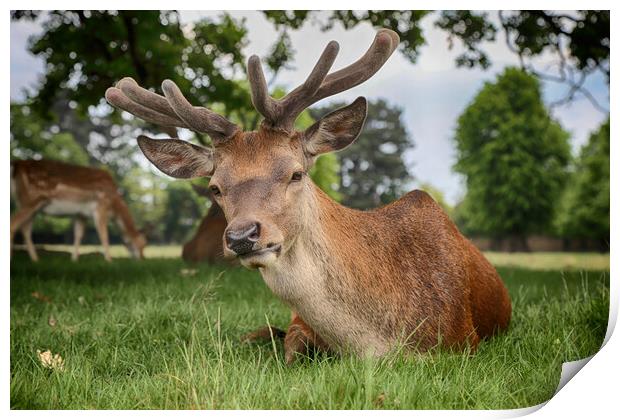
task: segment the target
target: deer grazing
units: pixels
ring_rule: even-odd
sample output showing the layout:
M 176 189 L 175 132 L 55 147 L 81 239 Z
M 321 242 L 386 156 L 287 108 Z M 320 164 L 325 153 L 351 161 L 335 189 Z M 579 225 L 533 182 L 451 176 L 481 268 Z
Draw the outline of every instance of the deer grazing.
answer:
M 293 310 L 293 318 L 284 336 L 286 362 L 294 361 L 297 354 L 313 348 L 344 353 L 382 355 L 398 346 L 423 352 L 438 345 L 454 348 L 476 348 L 481 339 L 507 328 L 511 315 L 511 304 L 507 290 L 494 268 L 471 242 L 465 238 L 436 202 L 428 194 L 417 190 L 384 207 L 368 211 L 349 209 L 335 202 L 313 184 L 307 174 L 318 154 L 344 149 L 356 139 L 363 127 L 367 110 L 366 98 L 359 97 L 351 104 L 327 115 L 302 132 L 294 130 L 294 122 L 300 113 L 315 102 L 353 87 L 367 80 L 378 71 L 397 47 L 399 36 L 391 30 L 381 29 L 368 50 L 356 63 L 329 73 L 340 47 L 334 40 L 328 44 L 306 81 L 278 101 L 270 96 L 258 56 L 249 57 L 248 72 L 253 104 L 264 119 L 257 131 L 245 132 L 223 117 L 203 107 L 192 106 L 171 80 L 161 83 L 164 97 L 139 87 L 133 79 L 125 78 L 105 93 L 108 102 L 151 123 L 185 128 L 209 134 L 214 148 L 204 148 L 178 139 L 156 140 L 141 136 L 138 143 L 145 156 L 164 173 L 177 178 L 210 177 L 210 189 L 228 221 L 223 240 L 225 255 L 238 258 L 245 267 L 258 269 L 269 288 Z M 266 327 L 252 334 L 251 339 L 279 333 Z
M 207 198 L 211 201 L 211 205 L 206 215 L 201 222 L 194 237 L 183 246 L 182 257 L 186 262 L 195 263 L 203 261 L 214 262 L 224 262 L 222 238 L 227 225 L 222 209 L 215 201 L 209 190 L 193 185 L 192 186 L 197 194 Z
M 116 184 L 107 171 L 48 160 L 11 161 L 11 190 L 18 209 L 11 218 L 11 249 L 15 234 L 21 230 L 30 257 L 34 262 L 39 259 L 31 237 L 33 218 L 39 211 L 49 215 L 74 217 L 74 249 L 71 257 L 75 262 L 79 257 L 79 248 L 85 228 L 85 218 L 92 217 L 104 250 L 104 256 L 107 261 L 111 260 L 107 225 L 110 216 L 116 221 L 121 231 L 125 244 L 134 258 L 143 258 L 143 249 L 146 244 L 145 238 L 136 228 L 127 206 L 118 192 Z

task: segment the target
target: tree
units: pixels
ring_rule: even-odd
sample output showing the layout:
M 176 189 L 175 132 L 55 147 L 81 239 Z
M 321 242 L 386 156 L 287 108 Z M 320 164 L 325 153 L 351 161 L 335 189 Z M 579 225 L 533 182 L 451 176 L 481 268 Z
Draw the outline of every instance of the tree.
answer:
M 402 158 L 404 152 L 414 146 L 401 120 L 402 112 L 400 108 L 390 106 L 383 99 L 368 103 L 368 114 L 364 128 L 358 139 L 349 147 L 339 152 L 341 185 L 339 191 L 343 198 L 343 203 L 349 206 L 362 209 L 373 208 L 390 202 L 401 196 L 405 191 L 408 184 L 412 179 Z M 312 109 L 311 114 L 316 119 L 346 104 L 336 103 L 324 108 Z
M 208 201 L 198 195 L 192 188 L 189 182 L 175 180 L 171 180 L 166 187 L 167 199 L 165 207 L 166 209 L 159 222 L 162 226 L 163 234 L 163 242 L 168 243 L 184 243 L 189 237 L 193 233 L 195 225 L 199 222 L 202 217 Z
M 596 132 L 592 133 L 587 144 L 583 146 L 576 163 L 576 169 L 564 194 L 558 214 L 557 225 L 559 233 L 565 237 L 583 239 L 591 239 L 600 241 L 601 249 L 609 250 L 610 226 L 610 120 L 608 119 Z
M 10 141 L 11 159 L 52 159 L 75 164 L 84 165 L 88 163 L 88 156 L 86 152 L 76 141 L 70 133 L 61 132 L 57 126 L 47 127 L 46 122 L 40 119 L 29 106 L 21 104 L 11 103 L 10 108 Z
M 507 68 L 494 83 L 486 83 L 459 118 L 455 136 L 457 151 L 457 162 L 454 168 L 466 177 L 467 193 L 459 209 L 467 232 L 488 235 L 496 239 L 504 237 L 515 238 L 515 247 L 526 248 L 525 236 L 531 233 L 549 231 L 555 204 L 562 190 L 567 173 L 566 168 L 570 158 L 568 135 L 550 116 L 542 101 L 539 82 L 536 78 L 516 68 Z
M 425 40 L 421 24 L 425 18 L 435 16 L 435 25 L 448 33 L 448 47 L 452 48 L 458 40 L 466 50 L 456 58 L 456 66 L 489 68 L 492 63 L 483 46 L 497 40 L 499 34 L 508 47 L 519 59 L 521 68 L 546 80 L 565 84 L 568 88 L 566 94 L 552 105 L 564 104 L 585 96 L 598 110 L 607 111 L 584 86 L 588 76 L 599 71 L 605 74 L 609 84 L 610 20 L 610 11 L 595 11 L 591 10 L 570 12 L 538 11 L 498 11 L 496 20 L 492 14 L 486 12 L 462 10 L 431 13 L 427 11 L 393 11 L 389 10 L 369 11 L 335 11 L 327 12 L 297 11 L 264 11 L 265 16 L 278 27 L 300 28 L 308 19 L 324 31 L 330 29 L 339 21 L 347 30 L 365 22 L 377 27 L 383 26 L 395 30 L 401 38 L 400 52 L 413 63 L 417 60 Z M 541 71 L 534 66 L 534 58 L 544 55 L 554 57 L 554 68 Z
M 608 112 L 584 86 L 588 76 L 599 71 L 605 75 L 608 85 L 610 73 L 610 12 L 589 10 L 570 12 L 562 12 L 535 10 L 525 10 L 512 12 L 498 11 L 499 27 L 489 19 L 486 13 L 460 10 L 462 11 L 443 11 L 435 24 L 449 33 L 451 46 L 453 39 L 460 39 L 466 51 L 456 58 L 459 66 L 488 68 L 491 62 L 482 46 L 483 42 L 494 41 L 500 33 L 510 51 L 517 55 L 522 69 L 544 80 L 565 84 L 568 88 L 563 98 L 553 102 L 551 106 L 567 103 L 581 97 L 588 99 L 595 107 L 603 112 Z M 553 64 L 542 71 L 536 67 L 533 59 L 544 54 L 554 58 Z
M 167 187 L 170 181 L 166 178 L 137 166 L 136 166 L 123 178 L 119 186 L 132 214 L 136 220 L 139 228 L 144 230 L 148 241 L 151 243 L 160 243 L 165 242 L 164 226 L 162 222 L 167 211 L 174 213 L 174 209 L 167 209 L 168 198 Z

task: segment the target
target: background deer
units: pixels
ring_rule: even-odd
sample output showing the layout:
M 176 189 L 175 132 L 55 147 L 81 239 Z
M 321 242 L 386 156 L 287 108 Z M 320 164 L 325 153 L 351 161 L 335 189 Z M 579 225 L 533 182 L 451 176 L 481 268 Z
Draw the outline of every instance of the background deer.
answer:
M 40 211 L 46 214 L 56 216 L 74 216 L 74 249 L 71 257 L 75 262 L 79 257 L 79 248 L 85 228 L 85 218 L 92 217 L 103 247 L 105 260 L 110 261 L 108 229 L 107 225 L 111 216 L 118 225 L 125 243 L 133 258 L 143 258 L 143 249 L 146 244 L 145 238 L 136 228 L 128 208 L 117 190 L 117 186 L 109 173 L 103 170 L 85 167 L 47 160 L 27 160 L 11 162 L 11 191 L 17 205 L 18 209 L 11 218 L 11 249 L 17 230 L 22 232 L 30 258 L 34 261 L 39 260 L 31 238 L 33 218 Z
M 214 199 L 208 189 L 192 185 L 195 191 L 200 195 L 207 198 L 211 201 L 211 205 L 206 215 L 202 220 L 193 238 L 184 245 L 182 252 L 182 258 L 188 262 L 195 263 L 203 261 L 214 262 L 224 262 L 222 238 L 227 224 L 223 211 Z
M 460 232 L 435 201 L 424 192 L 414 191 L 387 206 L 366 212 L 345 208 L 332 200 L 312 183 L 307 174 L 317 155 L 342 149 L 354 141 L 363 127 L 367 106 L 362 96 L 348 106 L 330 113 L 301 133 L 293 128 L 296 117 L 313 103 L 362 83 L 378 71 L 397 47 L 399 40 L 395 32 L 385 29 L 379 31 L 368 51 L 357 62 L 329 74 L 339 48 L 335 41 L 329 43 L 305 82 L 278 101 L 270 97 L 258 56 L 249 57 L 248 69 L 253 105 L 265 117 L 257 131 L 243 132 L 233 123 L 205 108 L 192 106 L 172 81 L 162 82 L 163 97 L 139 87 L 133 79 L 125 78 L 105 93 L 111 104 L 155 124 L 188 128 L 209 134 L 213 141 L 213 148 L 204 148 L 177 139 L 155 140 L 140 136 L 138 143 L 145 156 L 166 174 L 179 178 L 210 177 L 210 187 L 228 222 L 223 241 L 225 255 L 238 258 L 245 267 L 259 269 L 265 282 L 295 313 L 285 336 L 286 361 L 293 362 L 296 354 L 310 347 L 346 352 L 381 355 L 403 342 L 408 346 L 423 351 L 440 344 L 450 347 L 477 346 L 479 340 L 507 327 L 511 316 L 511 304 L 506 288 L 494 268 Z M 270 330 L 263 329 L 253 336 L 268 335 Z

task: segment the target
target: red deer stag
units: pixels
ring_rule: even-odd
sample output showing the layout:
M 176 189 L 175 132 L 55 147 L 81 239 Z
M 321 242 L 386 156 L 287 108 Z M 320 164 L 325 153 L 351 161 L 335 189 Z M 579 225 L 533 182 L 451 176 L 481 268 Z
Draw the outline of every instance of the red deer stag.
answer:
M 136 228 L 127 206 L 118 192 L 116 184 L 108 172 L 98 169 L 74 165 L 48 160 L 11 161 L 11 189 L 19 210 L 11 217 L 11 249 L 15 234 L 21 230 L 30 258 L 34 261 L 39 260 L 31 236 L 33 217 L 40 211 L 51 216 L 74 216 L 74 250 L 71 257 L 75 262 L 79 257 L 79 248 L 85 228 L 85 218 L 92 217 L 104 250 L 104 256 L 107 261 L 111 260 L 109 249 L 107 224 L 110 216 L 116 221 L 121 231 L 125 244 L 134 258 L 143 258 L 143 249 L 146 244 L 145 238 Z
M 187 262 L 195 263 L 203 261 L 214 262 L 223 262 L 223 248 L 222 239 L 227 223 L 223 212 L 221 208 L 213 198 L 209 190 L 193 185 L 192 186 L 196 193 L 207 198 L 211 201 L 211 205 L 206 215 L 201 222 L 196 233 L 192 239 L 183 246 L 182 257 Z
M 386 206 L 370 211 L 360 211 L 340 206 L 312 183 L 307 174 L 317 155 L 342 149 L 352 143 L 362 130 L 367 110 L 366 98 L 359 97 L 350 105 L 330 113 L 302 132 L 294 130 L 294 122 L 300 113 L 315 102 L 353 87 L 367 80 L 379 70 L 396 48 L 400 39 L 394 31 L 381 29 L 369 49 L 359 60 L 345 68 L 329 73 L 339 48 L 335 40 L 329 43 L 305 82 L 278 101 L 270 97 L 258 56 L 249 57 L 248 69 L 253 105 L 264 118 L 257 131 L 244 132 L 223 117 L 203 107 L 193 107 L 171 80 L 162 82 L 164 97 L 141 88 L 128 77 L 106 92 L 106 98 L 112 104 L 154 124 L 182 127 L 206 133 L 213 139 L 213 148 L 205 148 L 176 139 L 156 140 L 141 136 L 138 143 L 146 157 L 163 172 L 177 178 L 210 177 L 210 189 L 229 222 L 223 240 L 226 256 L 238 257 L 243 266 L 259 269 L 268 287 L 295 312 L 284 339 L 287 362 L 292 362 L 297 354 L 311 348 L 366 354 L 381 355 L 401 344 L 424 351 L 437 345 L 460 348 L 468 345 L 475 350 L 479 340 L 507 327 L 511 316 L 511 304 L 506 288 L 492 265 L 461 233 L 440 207 L 428 194 L 417 190 Z M 255 336 L 269 334 L 268 329 L 262 329 Z

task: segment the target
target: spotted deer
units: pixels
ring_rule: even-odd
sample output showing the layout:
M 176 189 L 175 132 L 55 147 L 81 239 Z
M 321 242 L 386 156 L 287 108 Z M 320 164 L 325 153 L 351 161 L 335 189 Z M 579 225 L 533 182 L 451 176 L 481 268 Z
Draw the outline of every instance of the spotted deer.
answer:
M 80 166 L 49 160 L 25 160 L 11 162 L 11 189 L 18 208 L 11 218 L 10 228 L 12 249 L 15 234 L 21 230 L 30 257 L 34 262 L 39 259 L 31 237 L 33 220 L 38 212 L 54 216 L 70 216 L 74 218 L 74 249 L 71 257 L 75 262 L 79 257 L 79 248 L 84 232 L 86 218 L 92 217 L 103 247 L 105 260 L 111 261 L 107 224 L 110 218 L 117 222 L 125 244 L 134 258 L 142 258 L 146 241 L 144 237 L 136 228 L 128 208 L 117 190 L 117 186 L 109 173 L 104 170 Z
M 167 126 L 183 127 L 208 134 L 213 141 L 213 148 L 204 148 L 178 139 L 156 140 L 141 136 L 138 143 L 145 156 L 164 173 L 177 178 L 210 177 L 210 188 L 228 223 L 223 238 L 224 253 L 239 260 L 246 267 L 259 270 L 266 284 L 293 312 L 292 320 L 284 336 L 286 362 L 293 362 L 298 354 L 314 348 L 342 353 L 383 355 L 396 347 L 425 351 L 437 346 L 475 349 L 481 339 L 507 328 L 511 315 L 511 302 L 505 286 L 494 268 L 474 245 L 463 236 L 437 203 L 426 193 L 416 190 L 383 207 L 368 211 L 347 208 L 332 200 L 311 182 L 307 172 L 318 155 L 343 149 L 356 139 L 363 127 L 367 110 L 366 98 L 359 97 L 351 104 L 326 115 L 303 132 L 295 130 L 294 123 L 300 113 L 315 102 L 353 87 L 367 80 L 379 70 L 396 48 L 400 39 L 394 31 L 383 29 L 378 31 L 368 51 L 356 63 L 329 73 L 340 47 L 336 41 L 329 42 L 306 81 L 279 100 L 270 97 L 259 57 L 251 56 L 247 66 L 253 105 L 264 118 L 256 131 L 244 132 L 233 123 L 206 108 L 192 106 L 171 80 L 162 82 L 163 97 L 140 87 L 127 77 L 105 93 L 109 103 L 152 123 Z M 253 339 L 279 332 L 264 328 L 248 336 Z

